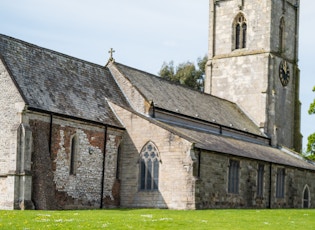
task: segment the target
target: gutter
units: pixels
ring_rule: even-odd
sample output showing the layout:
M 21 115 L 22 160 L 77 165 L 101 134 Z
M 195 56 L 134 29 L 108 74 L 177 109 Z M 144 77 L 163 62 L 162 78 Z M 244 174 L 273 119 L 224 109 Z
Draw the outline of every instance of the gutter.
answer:
M 42 113 L 49 114 L 47 115 L 53 116 L 65 118 L 74 120 L 79 121 L 96 125 L 103 126 L 105 125 L 107 127 L 121 130 L 125 130 L 125 128 L 113 125 L 107 124 L 101 122 L 90 120 L 83 118 L 78 117 L 70 115 L 67 115 L 59 113 L 49 111 L 32 107 L 31 107 L 26 108 L 30 111 Z
M 49 144 L 49 152 L 51 156 L 52 152 L 52 150 L 51 152 L 52 148 L 52 135 L 53 121 L 53 115 L 51 112 L 50 117 L 50 124 L 49 137 L 49 141 L 48 146 Z
M 101 188 L 100 205 L 100 209 L 104 208 L 103 207 L 103 199 L 104 191 L 104 187 L 105 181 L 104 183 L 105 175 L 105 166 L 106 162 L 105 159 L 106 155 L 107 139 L 107 133 L 108 127 L 109 126 L 105 125 L 104 134 L 104 141 L 103 158 L 103 162 L 102 173 Z
M 236 132 L 240 134 L 244 134 L 249 136 L 252 137 L 260 139 L 268 142 L 269 146 L 270 144 L 270 138 L 260 135 L 245 131 L 230 127 L 231 126 L 222 125 L 218 123 L 207 121 L 199 118 L 193 117 L 183 114 L 178 113 L 165 109 L 154 106 L 154 118 L 156 118 L 156 111 L 160 111 L 161 113 L 175 115 L 184 119 L 188 119 L 192 121 L 197 121 L 205 124 L 210 125 L 219 129 L 220 134 L 222 134 L 224 129 Z
M 271 209 L 272 207 L 271 203 L 272 187 L 272 164 L 270 161 L 269 168 L 269 199 L 268 208 Z

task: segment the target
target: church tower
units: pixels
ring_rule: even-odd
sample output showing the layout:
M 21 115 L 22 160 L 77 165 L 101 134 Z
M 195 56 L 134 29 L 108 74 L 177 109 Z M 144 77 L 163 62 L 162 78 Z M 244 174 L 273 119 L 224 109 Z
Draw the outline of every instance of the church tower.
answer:
M 206 69 L 205 92 L 237 103 L 240 107 L 261 129 L 271 140 L 273 146 L 284 146 L 301 152 L 300 116 L 299 85 L 298 48 L 299 1 L 295 0 L 210 0 L 209 39 L 208 61 Z

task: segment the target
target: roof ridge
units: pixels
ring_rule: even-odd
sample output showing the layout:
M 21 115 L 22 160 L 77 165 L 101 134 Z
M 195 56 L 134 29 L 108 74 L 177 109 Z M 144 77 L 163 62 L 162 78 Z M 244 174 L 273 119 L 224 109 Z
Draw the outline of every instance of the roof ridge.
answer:
M 161 77 L 152 73 L 132 67 L 128 66 L 118 62 L 115 62 L 115 64 L 117 64 L 134 70 L 137 71 L 144 73 L 162 81 L 164 81 L 177 86 L 188 89 L 189 90 L 203 94 L 204 94 L 206 93 L 197 90 L 185 85 L 181 84 L 180 83 L 171 81 L 167 79 Z
M 15 41 L 16 42 L 27 46 L 34 49 L 40 50 L 51 53 L 56 55 L 65 57 L 66 58 L 75 60 L 79 62 L 91 65 L 96 67 L 107 68 L 107 67 L 101 65 L 96 63 L 78 58 L 70 55 L 53 50 L 49 48 L 41 47 L 43 46 L 36 45 L 32 43 L 16 38 L 3 34 L 0 33 L 0 37 L 2 37 L 6 39 Z

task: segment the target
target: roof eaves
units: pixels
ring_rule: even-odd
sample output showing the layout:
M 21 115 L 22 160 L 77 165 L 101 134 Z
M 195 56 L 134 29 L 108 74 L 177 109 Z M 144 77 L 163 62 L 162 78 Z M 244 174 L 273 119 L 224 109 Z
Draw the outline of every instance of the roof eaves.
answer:
M 172 111 L 156 106 L 154 106 L 154 110 L 160 110 L 160 111 L 168 113 L 173 114 L 176 116 L 187 118 L 193 120 L 194 120 L 205 123 L 215 126 L 219 126 L 221 128 L 228 129 L 226 130 L 231 130 L 244 134 L 250 135 L 255 137 L 262 138 L 269 141 L 270 143 L 270 138 L 269 138 L 265 136 L 252 133 L 242 130 L 231 127 L 230 126 L 222 125 L 218 123 L 212 122 L 195 117 L 190 116 Z M 154 100 L 152 104 L 154 105 Z
M 125 130 L 125 128 L 121 126 L 118 126 L 101 122 L 91 120 L 74 116 L 58 113 L 41 109 L 33 107 L 28 107 L 27 109 L 30 111 L 41 113 L 43 113 L 59 117 L 61 117 L 65 118 L 79 121 L 87 123 L 95 124 L 96 125 L 105 126 L 122 130 Z

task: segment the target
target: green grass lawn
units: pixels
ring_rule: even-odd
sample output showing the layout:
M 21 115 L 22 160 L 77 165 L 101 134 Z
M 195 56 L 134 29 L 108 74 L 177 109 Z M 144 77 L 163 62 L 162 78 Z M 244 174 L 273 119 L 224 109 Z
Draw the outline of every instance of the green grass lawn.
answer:
M 118 210 L 79 210 L 69 211 L 0 211 L 0 229 L 19 229 L 23 230 L 32 229 L 37 230 L 41 229 L 45 230 L 52 229 L 145 229 L 189 229 L 193 230 L 200 229 L 253 229 L 257 230 L 266 229 L 274 229 L 278 230 L 283 229 L 287 230 L 292 229 L 315 229 L 315 210 L 290 209 L 286 210 L 218 210 L 181 211 L 171 210 L 142 209 L 122 209 Z

